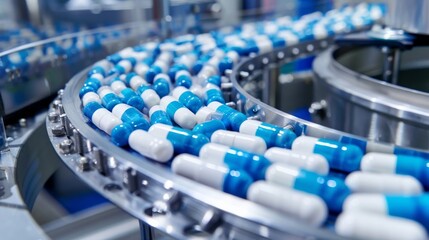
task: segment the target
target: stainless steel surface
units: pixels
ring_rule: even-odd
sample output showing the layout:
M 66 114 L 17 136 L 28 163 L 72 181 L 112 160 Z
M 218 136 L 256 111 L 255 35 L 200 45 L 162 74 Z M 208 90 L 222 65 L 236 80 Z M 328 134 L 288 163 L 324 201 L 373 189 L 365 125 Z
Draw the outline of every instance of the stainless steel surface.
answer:
M 429 2 L 425 0 L 388 0 L 388 13 L 386 17 L 386 24 L 391 27 L 404 30 L 411 33 L 422 34 L 429 34 Z
M 429 66 L 427 56 L 429 49 L 425 47 L 419 47 L 412 50 L 403 52 L 397 85 L 390 84 L 377 80 L 383 73 L 383 63 L 382 52 L 376 48 L 366 47 L 364 48 L 342 48 L 338 49 L 332 48 L 319 55 L 314 63 L 314 70 L 317 78 L 316 85 L 316 99 L 326 99 L 328 104 L 327 119 L 322 123 L 330 127 L 364 137 L 370 140 L 392 143 L 401 146 L 429 150 L 429 96 L 426 85 L 427 79 L 426 73 Z M 410 75 L 411 71 L 415 75 Z

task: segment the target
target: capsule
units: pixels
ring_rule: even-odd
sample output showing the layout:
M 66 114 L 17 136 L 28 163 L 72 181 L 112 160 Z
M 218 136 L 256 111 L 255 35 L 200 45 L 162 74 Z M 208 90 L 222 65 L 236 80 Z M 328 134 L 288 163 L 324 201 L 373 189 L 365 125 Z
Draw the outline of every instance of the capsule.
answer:
M 353 194 L 344 202 L 344 210 L 349 211 L 358 211 L 374 213 L 391 216 L 405 218 L 419 222 L 427 229 L 429 229 L 429 213 L 428 209 L 429 203 L 429 194 L 418 195 L 416 196 L 394 195 L 372 194 L 366 194 L 362 193 L 360 194 Z
M 360 164 L 363 154 L 360 148 L 354 145 L 348 144 L 343 144 L 339 142 L 332 140 L 319 138 L 321 139 L 305 136 L 300 136 L 293 142 L 292 146 L 292 150 L 297 151 L 309 153 L 319 154 L 325 157 L 328 161 L 331 168 L 347 172 L 357 171 L 360 168 Z
M 210 141 L 205 135 L 199 134 L 195 134 L 189 130 L 180 128 L 158 123 L 153 125 L 149 128 L 149 132 L 153 135 L 163 139 L 167 139 L 173 143 L 174 149 L 176 153 L 189 153 L 194 155 L 198 155 L 202 147 Z
M 284 129 L 272 124 L 267 123 L 254 120 L 245 120 L 241 125 L 238 132 L 250 135 L 257 136 L 261 138 L 265 141 L 268 148 L 275 146 L 285 148 L 291 148 L 292 142 L 296 139 L 296 134 L 292 132 L 292 131 L 288 129 Z
M 173 145 L 169 141 L 155 136 L 143 130 L 134 130 L 129 136 L 128 142 L 130 147 L 142 155 L 163 163 L 168 161 L 172 158 L 174 151 Z
M 208 83 L 205 87 L 205 101 L 206 105 L 210 104 L 212 102 L 218 102 L 224 104 L 225 104 L 225 99 L 224 101 L 223 95 L 219 87 L 211 83 Z
M 153 82 L 152 87 L 154 90 L 161 98 L 168 95 L 172 86 L 171 85 L 171 81 L 168 75 L 166 74 L 157 74 L 154 79 Z
M 328 174 L 329 170 L 329 165 L 326 159 L 322 155 L 316 154 L 296 152 L 288 149 L 276 147 L 272 147 L 267 150 L 264 155 L 267 159 L 274 163 L 281 163 L 300 168 L 315 172 L 319 174 L 324 175 Z
M 221 77 L 219 75 L 215 75 L 213 76 L 212 76 L 206 79 L 206 84 L 212 84 L 220 88 L 221 86 L 222 80 L 221 82 Z
M 215 119 L 214 119 L 195 125 L 195 126 L 192 131 L 197 134 L 202 134 L 206 136 L 210 139 L 213 135 L 213 133 L 219 130 L 224 130 L 226 129 L 224 124 L 222 121 Z
M 99 95 L 94 92 L 89 92 L 84 95 L 83 94 L 82 101 L 82 105 L 85 106 L 89 103 L 92 102 L 96 102 L 100 104 L 102 103 L 100 98 Z
M 100 80 L 95 76 L 99 76 L 99 74 L 95 74 L 93 75 L 86 80 L 85 79 L 84 86 L 87 86 L 93 89 L 94 93 L 95 92 L 100 88 L 102 84 Z
M 220 113 L 218 113 L 214 110 L 205 106 L 202 106 L 196 113 L 197 123 L 203 123 L 210 120 L 216 119 L 220 120 L 222 118 L 222 114 Z
M 240 125 L 245 121 L 247 120 L 247 118 L 244 114 L 233 109 L 224 104 L 217 102 L 212 102 L 207 106 L 210 108 L 222 114 L 223 114 L 222 119 L 221 119 L 224 123 L 227 129 L 230 130 L 237 131 L 240 129 Z
M 251 185 L 247 193 L 247 198 L 251 201 L 273 209 L 273 210 L 277 210 L 289 216 L 297 219 L 313 226 L 320 226 L 326 220 L 328 213 L 326 205 L 319 197 L 309 194 L 291 189 L 284 188 L 277 185 L 273 185 L 263 181 L 258 181 Z
M 159 105 L 156 105 L 149 109 L 150 124 L 153 125 L 157 123 L 161 123 L 163 124 L 172 126 L 173 125 L 168 115 Z
M 231 131 L 221 130 L 217 130 L 219 131 L 214 132 L 211 138 L 211 142 L 221 144 L 223 145 L 240 149 L 253 153 L 260 154 L 264 154 L 267 148 L 265 141 L 262 138 Z
M 135 108 L 141 111 L 145 107 L 144 102 L 142 98 L 130 88 L 124 88 L 118 95 L 122 102 Z
M 115 93 L 116 94 L 120 94 L 121 91 L 127 88 L 127 87 L 123 81 L 118 78 L 116 78 L 111 82 L 110 87 Z
M 135 63 L 135 59 L 131 58 L 121 59 L 109 72 L 109 75 L 118 74 L 125 74 L 131 71 L 132 70 Z
M 88 73 L 88 76 L 90 76 L 96 73 L 98 73 L 105 77 L 112 67 L 112 64 L 107 60 L 103 59 L 103 60 L 97 62 L 93 65 L 91 69 Z
M 191 76 L 189 72 L 185 70 L 179 70 L 181 71 L 177 71 L 175 75 L 175 82 L 176 86 L 180 86 L 184 87 L 188 89 L 192 86 L 192 80 Z
M 171 167 L 172 171 L 177 174 L 191 179 L 203 184 L 222 191 L 242 198 L 246 198 L 248 188 L 253 182 L 252 178 L 244 172 L 230 169 L 223 165 L 217 165 L 202 161 L 197 157 L 187 154 L 180 154 L 174 158 Z
M 196 113 L 203 105 L 203 104 L 200 98 L 186 88 L 181 86 L 174 88 L 172 95 L 175 98 L 186 107 L 194 113 Z
M 334 212 L 339 212 L 342 210 L 344 201 L 350 194 L 350 190 L 342 179 L 330 176 L 321 175 L 313 172 L 282 164 L 272 164 L 266 171 L 265 175 L 266 181 L 286 187 L 316 195 L 322 198 L 328 206 L 328 209 Z
M 267 159 L 261 155 L 255 154 L 237 149 L 214 143 L 209 143 L 202 147 L 199 153 L 200 158 L 213 163 L 218 164 L 225 164 L 232 168 L 242 169 L 248 173 L 256 180 L 260 180 L 265 179 L 265 172 L 271 163 Z
M 170 96 L 166 96 L 161 99 L 160 104 L 162 108 L 166 111 L 170 118 L 182 128 L 191 129 L 196 125 L 197 121 L 196 116 L 188 109 L 182 104 Z
M 148 130 L 149 128 L 149 123 L 141 112 L 137 109 L 133 107 L 126 104 L 118 104 L 112 109 L 112 113 L 119 118 L 124 122 L 128 123 L 134 128 L 132 129 L 137 129 Z
M 353 192 L 362 193 L 376 193 L 393 194 L 414 195 L 423 193 L 423 188 L 419 181 L 413 177 L 405 175 L 388 174 L 364 172 L 357 171 L 348 175 L 345 181 L 347 185 Z
M 99 103 L 95 102 L 89 102 L 84 108 L 84 115 L 87 116 L 96 127 L 108 134 L 111 135 L 112 129 L 116 126 L 122 123 L 122 121 L 105 108 L 100 105 Z
M 420 240 L 427 239 L 426 231 L 421 225 L 416 222 L 406 219 L 394 217 L 390 217 L 371 213 L 359 212 L 353 211 L 351 212 L 345 212 L 338 216 L 335 225 L 335 231 L 340 235 L 348 238 L 357 239 L 399 239 Z
M 140 96 L 143 100 L 145 106 L 149 109 L 156 105 L 159 105 L 160 101 L 160 97 L 159 96 L 150 86 L 146 85 L 140 85 L 142 86 L 138 87 L 136 91 Z
M 144 62 L 139 62 L 134 66 L 134 70 L 136 74 L 137 73 L 140 77 L 146 77 L 146 75 L 149 69 L 149 66 Z
M 147 82 L 152 84 L 156 75 L 167 72 L 167 64 L 162 61 L 158 61 L 158 60 L 146 71 L 145 78 Z
M 137 90 L 140 86 L 144 85 L 148 85 L 148 84 L 142 77 L 138 75 L 134 72 L 127 74 L 125 80 L 129 87 L 133 89 L 133 90 Z
M 103 106 L 107 108 L 107 110 L 111 111 L 113 108 L 113 107 L 122 102 L 121 101 L 120 98 L 107 86 L 103 86 L 98 90 L 98 94 L 100 97 L 102 101 Z
M 370 172 L 383 173 L 393 173 L 413 176 L 421 182 L 424 187 L 429 188 L 429 168 L 428 161 L 422 158 L 418 157 L 402 155 L 387 154 L 379 153 L 368 153 L 362 158 L 361 167 L 362 171 Z

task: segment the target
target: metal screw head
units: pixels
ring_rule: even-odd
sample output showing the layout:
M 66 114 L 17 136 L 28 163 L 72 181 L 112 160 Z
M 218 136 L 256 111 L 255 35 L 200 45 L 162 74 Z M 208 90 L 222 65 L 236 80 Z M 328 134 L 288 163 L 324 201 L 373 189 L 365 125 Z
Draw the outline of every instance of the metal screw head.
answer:
M 25 128 L 23 127 L 27 127 L 27 119 L 23 118 L 21 118 L 20 120 L 19 118 L 19 123 L 20 127 Z
M 89 171 L 91 168 L 90 164 L 90 160 L 86 157 L 80 157 L 78 161 L 79 169 L 82 171 Z
M 65 140 L 59 144 L 59 147 L 62 153 L 65 154 L 71 153 L 73 149 L 73 141 L 71 139 L 67 139 Z
M 64 127 L 61 125 L 56 125 L 52 127 L 51 130 L 53 135 L 57 137 L 60 137 L 65 135 L 66 133 Z
M 49 112 L 48 116 L 48 120 L 51 122 L 55 123 L 59 121 L 59 113 L 58 113 L 54 111 L 50 112 Z
M 55 110 L 58 110 L 60 105 L 61 105 L 61 100 L 56 99 L 56 100 L 53 101 L 52 105 Z

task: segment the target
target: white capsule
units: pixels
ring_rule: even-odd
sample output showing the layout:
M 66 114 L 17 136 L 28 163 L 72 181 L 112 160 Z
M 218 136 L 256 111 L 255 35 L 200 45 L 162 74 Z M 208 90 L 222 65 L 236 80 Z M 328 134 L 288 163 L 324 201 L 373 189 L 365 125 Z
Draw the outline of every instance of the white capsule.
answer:
M 117 94 L 120 94 L 122 90 L 126 89 L 127 88 L 124 82 L 120 81 L 121 80 L 116 80 L 112 82 L 110 86 L 113 91 Z
M 207 64 L 206 63 L 198 74 L 198 77 L 204 79 L 206 79 L 211 76 L 218 74 L 218 70 L 215 66 Z
M 388 215 L 388 207 L 386 202 L 385 195 L 380 194 L 362 193 L 355 193 L 346 198 L 343 206 L 343 210 L 345 211 L 366 212 L 383 215 Z
M 229 170 L 226 166 L 214 164 L 202 161 L 201 159 L 195 156 L 188 154 L 181 154 L 173 159 L 171 168 L 173 172 L 177 174 L 194 180 L 205 185 L 212 187 L 219 190 L 223 190 L 224 179 Z
M 101 121 L 104 116 L 110 112 L 107 109 L 103 108 L 98 108 L 93 114 L 91 118 L 92 123 L 98 128 L 101 129 L 100 124 Z
M 260 39 L 255 40 L 257 46 L 259 50 L 259 52 L 257 53 L 261 54 L 266 53 L 272 51 L 273 47 L 271 40 L 262 38 L 258 38 Z
M 338 216 L 335 225 L 335 231 L 342 236 L 355 239 L 402 239 L 413 240 L 428 239 L 424 228 L 417 222 L 401 218 L 384 216 L 370 213 L 352 212 L 345 212 Z
M 363 156 L 363 157 L 361 161 L 361 170 L 364 171 L 372 172 L 385 173 L 392 173 L 392 174 L 396 173 L 396 168 L 397 156 L 393 154 L 375 153 L 368 153 Z
M 227 152 L 228 152 L 230 148 L 226 146 L 214 143 L 210 143 L 206 144 L 201 148 L 199 153 L 199 157 L 205 161 L 213 163 L 213 164 L 222 165 L 224 164 L 224 160 Z
M 150 109 L 154 106 L 157 105 L 159 105 L 160 101 L 160 98 L 158 94 L 152 89 L 147 89 L 140 94 L 142 95 L 140 95 L 143 100 L 144 103 L 147 108 Z
M 155 160 L 159 162 L 166 162 L 172 158 L 174 151 L 173 145 L 168 140 L 156 137 L 145 131 L 141 130 L 134 130 L 130 135 L 128 141 L 130 147 L 136 151 L 144 156 L 148 157 Z
M 303 153 L 297 152 L 287 149 L 276 147 L 272 147 L 265 152 L 264 156 L 269 160 L 274 163 L 282 163 L 286 164 L 311 171 L 324 175 L 328 174 L 329 170 L 329 165 L 327 159 L 321 155 L 309 153 Z
M 148 84 L 143 78 L 138 75 L 137 75 L 135 76 L 134 76 L 130 79 L 129 84 L 132 89 L 135 90 L 139 87 L 144 84 L 144 85 L 148 85 Z
M 149 66 L 147 64 L 140 62 L 135 65 L 134 70 L 139 76 L 144 77 L 145 77 L 146 74 L 149 69 Z
M 122 123 L 122 121 L 112 113 L 108 111 L 108 113 L 104 115 L 100 121 L 100 126 L 99 128 L 108 134 L 111 135 L 111 133 L 114 127 Z
M 82 105 L 85 106 L 89 103 L 92 102 L 96 102 L 100 104 L 101 104 L 101 100 L 98 94 L 94 92 L 89 92 L 85 94 L 82 98 Z
M 160 104 L 161 106 L 174 121 L 175 122 L 181 127 L 187 129 L 191 129 L 196 125 L 197 121 L 196 117 L 190 110 L 185 107 L 171 96 L 166 96 L 161 99 Z
M 357 171 L 352 173 L 348 175 L 345 181 L 347 186 L 354 192 L 367 193 L 401 194 L 412 195 L 422 193 L 423 189 L 421 184 L 418 180 L 413 177 L 404 175 L 388 174 L 377 173 L 361 172 Z
M 246 196 L 249 200 L 282 212 L 290 216 L 298 219 L 313 226 L 319 226 L 326 220 L 328 211 L 326 204 L 317 196 L 294 190 L 285 188 L 267 183 L 268 182 L 258 181 L 251 185 Z
M 211 143 L 218 143 L 226 146 L 233 147 L 254 153 L 263 154 L 267 147 L 265 142 L 262 138 L 231 131 L 223 130 L 218 130 L 213 133 L 211 137 Z

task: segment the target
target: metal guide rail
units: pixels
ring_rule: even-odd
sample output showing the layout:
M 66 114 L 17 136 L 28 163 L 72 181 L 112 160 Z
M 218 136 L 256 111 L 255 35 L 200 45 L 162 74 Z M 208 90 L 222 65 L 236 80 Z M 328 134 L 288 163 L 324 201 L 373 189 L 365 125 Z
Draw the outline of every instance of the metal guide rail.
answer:
M 325 229 L 311 228 L 279 213 L 253 203 L 220 192 L 173 174 L 168 166 L 161 165 L 114 145 L 98 130 L 90 126 L 81 111 L 81 103 L 77 96 L 88 71 L 83 71 L 72 79 L 66 86 L 64 93 L 52 104 L 47 122 L 48 133 L 55 149 L 69 168 L 88 184 L 116 204 L 144 222 L 174 237 L 183 238 L 205 237 L 228 238 L 253 238 L 257 237 L 276 238 L 284 238 L 288 236 L 305 237 L 312 236 L 324 239 L 334 239 L 340 237 Z M 226 84 L 223 90 L 226 101 L 230 100 L 229 105 L 235 105 L 238 109 L 247 113 L 253 113 L 249 118 L 256 118 L 311 135 L 338 138 L 346 134 L 307 122 L 270 107 L 247 94 L 239 85 L 237 79 L 241 82 L 251 76 L 252 71 L 260 70 L 267 66 L 293 61 L 299 57 L 314 54 L 332 44 L 332 39 L 325 40 L 311 41 L 284 48 L 265 54 L 246 59 L 231 73 L 232 85 Z

